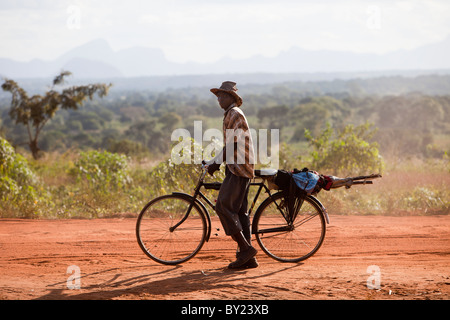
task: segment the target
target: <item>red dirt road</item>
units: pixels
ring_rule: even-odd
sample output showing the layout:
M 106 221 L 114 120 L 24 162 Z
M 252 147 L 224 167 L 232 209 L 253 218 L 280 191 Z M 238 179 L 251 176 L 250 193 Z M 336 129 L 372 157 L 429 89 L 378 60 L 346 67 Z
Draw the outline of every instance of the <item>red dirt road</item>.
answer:
M 61 220 L 32 220 L 0 219 L 0 299 L 53 299 L 220 299 L 224 300 L 247 299 L 263 300 L 334 299 L 429 299 L 438 300 L 450 298 L 450 216 L 411 217 L 355 216 L 331 216 L 323 246 L 313 257 L 301 263 L 280 263 L 268 257 L 260 250 L 257 257 L 261 265 L 255 269 L 232 271 L 225 268 L 234 257 L 235 245 L 220 230 L 195 258 L 179 266 L 165 266 L 149 260 L 140 249 L 135 238 L 135 219 Z M 370 270 L 379 270 L 379 289 L 375 288 L 376 282 L 369 283 L 372 287 L 368 289 L 367 280 L 376 278 L 376 274 L 370 274 Z M 78 283 L 69 281 L 74 269 L 69 266 L 77 266 L 81 276 Z M 219 222 L 213 219 L 213 228 L 220 228 Z M 80 288 L 69 289 L 68 285 L 79 284 Z

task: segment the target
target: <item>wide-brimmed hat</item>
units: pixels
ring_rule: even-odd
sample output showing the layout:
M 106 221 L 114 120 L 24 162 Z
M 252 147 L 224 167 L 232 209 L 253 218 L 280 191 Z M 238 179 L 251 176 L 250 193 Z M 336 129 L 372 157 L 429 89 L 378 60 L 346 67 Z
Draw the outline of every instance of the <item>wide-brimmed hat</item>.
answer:
M 230 94 L 235 98 L 237 106 L 241 106 L 243 102 L 242 98 L 237 94 L 238 89 L 236 87 L 236 83 L 231 81 L 227 81 L 223 82 L 220 88 L 214 88 L 209 90 L 214 94 L 217 95 L 218 92 L 225 92 Z

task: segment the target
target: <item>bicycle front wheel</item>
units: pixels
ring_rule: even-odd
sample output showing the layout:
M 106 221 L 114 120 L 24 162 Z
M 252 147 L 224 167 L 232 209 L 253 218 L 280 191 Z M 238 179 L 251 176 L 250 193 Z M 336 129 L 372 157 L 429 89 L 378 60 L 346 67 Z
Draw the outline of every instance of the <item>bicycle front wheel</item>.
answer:
M 298 212 L 293 222 L 289 222 L 287 204 L 285 200 L 285 195 L 282 191 L 265 200 L 256 211 L 253 222 L 254 226 L 254 231 L 258 244 L 265 253 L 276 260 L 283 262 L 297 262 L 302 261 L 312 256 L 321 246 L 325 237 L 326 226 L 324 216 L 321 209 L 318 206 L 310 197 L 306 197 L 301 205 L 298 206 Z M 297 198 L 296 201 L 300 201 L 303 199 Z
M 201 209 L 194 203 L 192 198 L 175 195 L 166 195 L 154 199 L 145 206 L 138 217 L 136 227 L 136 234 L 139 245 L 146 255 L 155 261 L 163 264 L 174 265 L 187 261 L 197 254 L 203 245 L 206 239 L 207 227 L 206 219 Z

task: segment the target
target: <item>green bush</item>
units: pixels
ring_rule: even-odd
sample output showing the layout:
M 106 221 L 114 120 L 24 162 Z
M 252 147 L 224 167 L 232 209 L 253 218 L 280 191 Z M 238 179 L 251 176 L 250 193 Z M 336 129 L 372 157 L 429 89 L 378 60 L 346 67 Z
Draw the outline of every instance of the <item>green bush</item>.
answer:
M 0 194 L 3 200 L 4 198 L 18 195 L 26 186 L 35 184 L 36 178 L 30 169 L 26 160 L 21 155 L 16 153 L 13 147 L 4 139 L 0 137 L 0 172 L 2 181 L 6 181 L 6 184 L 0 184 Z
M 191 193 L 195 187 L 201 172 L 201 166 L 200 164 L 203 159 L 203 147 L 196 143 L 194 139 L 188 139 L 180 143 L 184 147 L 180 149 L 176 148 L 172 148 L 171 158 L 165 161 L 160 162 L 150 173 L 149 180 L 156 184 L 156 193 L 162 194 L 174 191 L 182 191 Z M 211 178 L 207 175 L 206 180 L 222 181 L 224 178 L 224 170 L 219 170 Z M 185 161 L 188 163 L 183 163 Z
M 128 167 L 128 160 L 126 156 L 105 151 L 94 151 L 81 152 L 79 159 L 75 162 L 74 167 L 71 171 L 71 174 L 75 176 L 79 182 L 83 183 L 90 189 L 97 192 L 104 192 L 116 191 L 124 188 L 132 182 Z
M 61 215 L 71 217 L 97 218 L 111 216 L 119 213 L 126 212 L 129 208 L 130 196 L 129 191 L 133 186 L 129 167 L 128 158 L 124 155 L 102 151 L 90 150 L 92 151 L 81 152 L 78 158 L 73 165 L 68 171 L 69 175 L 73 177 L 74 183 L 67 188 L 63 187 L 60 193 L 63 198 L 61 206 L 66 207 L 62 210 Z
M 49 203 L 45 195 L 45 193 L 36 176 L 30 168 L 26 159 L 15 151 L 8 141 L 0 137 L 0 215 L 3 217 L 9 216 L 20 217 L 34 217 L 38 216 L 42 213 L 42 209 L 41 205 Z

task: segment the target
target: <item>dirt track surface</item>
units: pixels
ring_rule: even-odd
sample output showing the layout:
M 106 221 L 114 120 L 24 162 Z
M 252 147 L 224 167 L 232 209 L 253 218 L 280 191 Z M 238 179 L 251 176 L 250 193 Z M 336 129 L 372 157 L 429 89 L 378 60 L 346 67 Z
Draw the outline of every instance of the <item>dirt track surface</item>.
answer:
M 180 266 L 165 266 L 148 259 L 140 249 L 135 238 L 135 219 L 61 220 L 28 220 L 6 219 L 0 220 L 0 299 L 192 299 L 219 299 L 223 300 L 248 299 L 262 300 L 337 299 L 450 299 L 450 216 L 414 217 L 350 216 L 331 216 L 323 246 L 313 257 L 301 263 L 280 263 L 268 257 L 260 250 L 257 256 L 260 266 L 255 269 L 232 271 L 225 268 L 234 258 L 235 244 L 220 231 L 207 243 L 196 257 Z M 77 266 L 80 272 L 79 289 L 69 289 L 68 285 L 78 284 L 67 280 L 76 276 L 70 266 Z M 369 271 L 376 270 L 368 266 L 377 266 L 379 271 L 379 290 L 376 282 L 369 283 L 372 287 L 368 289 L 367 280 L 377 276 Z M 219 222 L 213 219 L 213 228 L 220 228 Z

